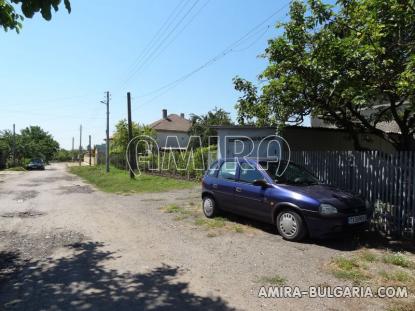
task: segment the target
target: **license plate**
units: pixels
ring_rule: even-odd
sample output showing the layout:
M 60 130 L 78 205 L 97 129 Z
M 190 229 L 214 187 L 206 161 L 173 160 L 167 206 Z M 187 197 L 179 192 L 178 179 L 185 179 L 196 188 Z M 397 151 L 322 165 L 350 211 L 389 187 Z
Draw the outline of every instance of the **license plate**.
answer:
M 348 217 L 348 224 L 355 224 L 365 222 L 367 221 L 367 215 L 361 215 L 357 216 L 354 216 Z

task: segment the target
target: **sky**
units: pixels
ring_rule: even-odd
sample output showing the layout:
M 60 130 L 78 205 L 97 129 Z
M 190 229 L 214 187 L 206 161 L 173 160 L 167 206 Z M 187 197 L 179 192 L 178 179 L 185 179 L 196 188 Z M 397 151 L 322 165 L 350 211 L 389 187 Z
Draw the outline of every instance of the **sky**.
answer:
M 39 125 L 53 135 L 63 148 L 71 149 L 72 137 L 75 137 L 75 148 L 79 147 L 79 126 L 83 127 L 83 147 L 87 146 L 88 135 L 92 135 L 92 144 L 101 144 L 105 136 L 105 105 L 101 103 L 107 90 L 111 93 L 110 110 L 110 132 L 114 131 L 116 122 L 127 117 L 127 91 L 132 93 L 133 121 L 148 124 L 161 118 L 163 108 L 169 113 L 204 114 L 216 107 L 225 109 L 236 120 L 235 105 L 240 94 L 234 90 L 232 79 L 237 76 L 255 81 L 268 62 L 258 56 L 266 49 L 268 39 L 281 33 L 274 26 L 276 22 L 286 20 L 290 1 L 258 0 L 130 0 L 121 2 L 106 0 L 71 0 L 72 10 L 71 15 L 62 7 L 48 23 L 39 16 L 25 20 L 20 35 L 13 32 L 0 32 L 0 86 L 0 130 L 11 129 L 15 122 L 17 131 L 30 125 Z M 230 51 L 225 49 L 242 38 Z

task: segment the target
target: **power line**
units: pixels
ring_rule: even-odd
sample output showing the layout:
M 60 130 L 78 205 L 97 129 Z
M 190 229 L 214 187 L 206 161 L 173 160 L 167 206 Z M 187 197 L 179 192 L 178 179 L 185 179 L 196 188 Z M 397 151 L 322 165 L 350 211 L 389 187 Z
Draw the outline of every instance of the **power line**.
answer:
M 288 4 L 286 4 L 274 12 L 269 16 L 254 27 L 237 40 L 231 44 L 221 52 L 200 66 L 186 74 L 173 81 L 162 86 L 154 90 L 139 96 L 140 98 L 149 96 L 157 93 L 163 91 L 162 93 L 143 103 L 140 107 L 147 104 L 152 102 L 169 91 L 174 88 L 181 83 L 205 68 L 211 65 L 227 55 L 233 52 L 242 50 L 236 50 L 234 49 L 242 44 L 242 43 L 256 35 L 258 32 L 262 30 L 265 24 L 283 10 Z M 268 30 L 272 25 L 266 25 L 264 30 Z M 263 36 L 263 34 L 260 35 Z
M 201 0 L 196 0 L 192 5 L 180 19 L 173 27 L 168 33 L 167 35 L 163 37 L 157 45 L 150 54 L 147 55 L 144 59 L 128 77 L 124 82 L 124 85 L 134 77 L 148 62 L 163 46 L 167 40 L 171 37 L 176 30 L 183 22 L 186 18 L 193 10 L 199 2 Z
M 149 58 L 145 65 L 149 65 L 150 64 L 162 54 L 167 48 L 173 44 L 176 40 L 187 28 L 194 20 L 203 10 L 209 3 L 210 1 L 211 0 L 207 0 L 202 7 L 199 8 L 199 9 L 190 19 L 179 31 L 164 47 L 159 50 L 157 54 L 153 54 L 153 56 Z M 136 74 L 140 71 L 138 70 Z
M 170 14 L 168 17 L 150 41 L 139 55 L 134 61 L 131 67 L 132 69 L 129 71 L 128 76 L 130 76 L 136 66 L 139 65 L 143 58 L 143 57 L 147 56 L 148 53 L 158 41 L 165 31 L 170 28 L 170 26 L 174 21 L 176 18 L 184 8 L 184 6 L 176 15 L 176 11 L 181 7 L 183 3 L 187 4 L 190 0 L 184 1 L 186 0 L 181 0 L 178 4 Z

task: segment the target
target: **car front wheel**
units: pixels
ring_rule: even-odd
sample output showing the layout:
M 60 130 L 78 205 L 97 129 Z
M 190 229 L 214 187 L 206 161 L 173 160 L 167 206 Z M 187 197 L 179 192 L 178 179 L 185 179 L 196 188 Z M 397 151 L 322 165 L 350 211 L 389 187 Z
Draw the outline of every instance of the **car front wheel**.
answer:
M 211 196 L 205 196 L 203 199 L 203 211 L 204 215 L 208 218 L 212 218 L 216 216 L 217 212 L 216 202 L 214 200 Z
M 298 241 L 304 238 L 306 234 L 306 229 L 303 220 L 299 214 L 292 210 L 284 210 L 278 214 L 277 220 L 276 225 L 277 223 L 277 229 L 280 235 L 285 239 L 291 241 Z

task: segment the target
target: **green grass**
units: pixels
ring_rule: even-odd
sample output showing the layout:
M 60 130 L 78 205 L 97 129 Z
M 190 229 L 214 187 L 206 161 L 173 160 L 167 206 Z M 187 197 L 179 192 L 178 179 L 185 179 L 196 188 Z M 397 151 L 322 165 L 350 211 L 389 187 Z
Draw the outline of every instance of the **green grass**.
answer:
M 405 256 L 399 253 L 393 253 L 383 256 L 383 262 L 385 263 L 394 265 L 399 266 L 405 268 L 412 268 L 415 266 L 414 262 L 413 262 L 405 257 Z
M 16 167 L 12 167 L 5 170 L 6 171 L 25 171 L 27 170 L 23 167 L 18 166 Z
M 212 229 L 225 227 L 226 223 L 226 221 L 224 218 L 218 217 L 210 219 L 208 218 L 199 217 L 195 219 L 195 225 L 199 226 L 203 226 L 209 229 Z
M 378 273 L 384 280 L 389 281 L 394 281 L 403 282 L 401 283 L 409 282 L 413 280 L 412 276 L 408 273 L 404 271 L 396 271 L 390 272 L 382 271 Z
M 190 181 L 180 180 L 165 177 L 142 174 L 135 177 L 135 179 L 131 180 L 127 171 L 121 170 L 113 167 L 112 166 L 108 175 L 105 171 L 105 167 L 101 166 L 95 166 L 91 167 L 85 166 L 81 167 L 77 166 L 73 166 L 68 168 L 70 172 L 79 176 L 87 182 L 95 186 L 99 189 L 105 192 L 123 194 L 129 194 L 145 192 L 162 192 L 175 189 L 187 189 L 195 187 L 196 183 Z
M 283 277 L 278 275 L 273 275 L 275 276 L 265 276 L 260 278 L 259 281 L 261 283 L 269 285 L 281 286 L 286 284 L 287 280 Z
M 368 275 L 362 271 L 363 265 L 360 264 L 356 258 L 351 258 L 351 259 L 343 257 L 336 257 L 332 262 L 332 272 L 335 277 L 345 280 L 349 280 L 357 284 L 367 279 L 368 279 Z
M 378 257 L 373 253 L 368 250 L 364 250 L 360 253 L 359 257 L 364 261 L 371 263 L 376 262 L 378 261 Z

